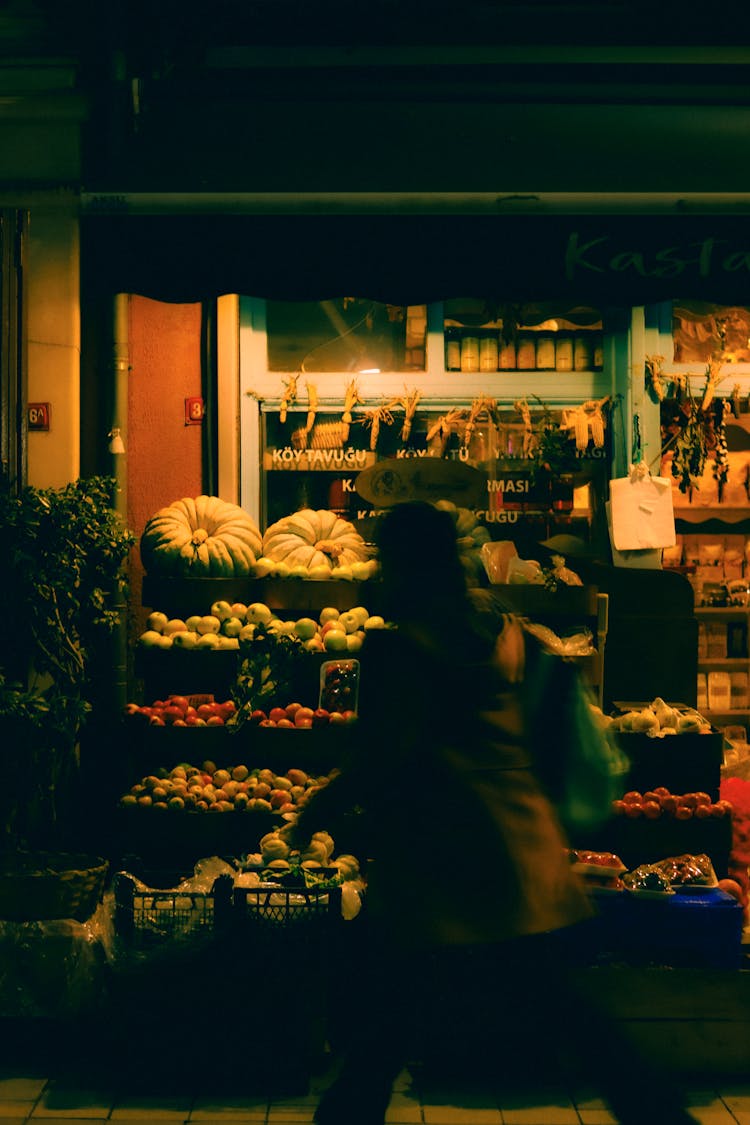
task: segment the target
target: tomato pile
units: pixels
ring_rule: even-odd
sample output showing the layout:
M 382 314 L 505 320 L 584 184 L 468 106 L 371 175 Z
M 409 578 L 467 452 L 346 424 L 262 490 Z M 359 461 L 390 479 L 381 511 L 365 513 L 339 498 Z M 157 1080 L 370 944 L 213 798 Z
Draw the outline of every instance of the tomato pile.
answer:
M 713 803 L 710 794 L 703 792 L 693 792 L 680 795 L 672 794 L 665 786 L 643 792 L 629 791 L 613 802 L 613 813 L 633 819 L 656 819 L 670 817 L 677 820 L 720 818 L 731 815 L 733 808 L 732 803 L 725 798 Z

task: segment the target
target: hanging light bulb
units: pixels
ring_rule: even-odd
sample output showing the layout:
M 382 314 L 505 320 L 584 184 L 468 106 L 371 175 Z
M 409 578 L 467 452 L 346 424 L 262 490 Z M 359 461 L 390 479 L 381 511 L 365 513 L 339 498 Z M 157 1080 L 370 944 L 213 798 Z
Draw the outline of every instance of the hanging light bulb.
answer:
M 120 455 L 125 453 L 125 448 L 123 440 L 121 436 L 121 432 L 119 428 L 113 428 L 108 435 L 110 439 L 108 449 L 111 454 Z

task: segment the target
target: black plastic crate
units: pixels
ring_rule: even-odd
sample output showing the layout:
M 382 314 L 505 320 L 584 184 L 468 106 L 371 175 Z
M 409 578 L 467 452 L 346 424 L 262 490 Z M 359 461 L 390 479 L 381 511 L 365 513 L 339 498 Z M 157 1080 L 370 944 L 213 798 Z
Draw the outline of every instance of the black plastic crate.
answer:
M 200 892 L 184 890 L 178 887 L 163 888 L 143 884 L 127 873 L 121 871 L 113 878 L 115 935 L 128 950 L 146 953 L 160 947 L 178 942 L 194 942 L 213 939 L 217 933 L 225 933 L 230 923 L 232 877 L 225 874 L 216 879 L 210 891 Z

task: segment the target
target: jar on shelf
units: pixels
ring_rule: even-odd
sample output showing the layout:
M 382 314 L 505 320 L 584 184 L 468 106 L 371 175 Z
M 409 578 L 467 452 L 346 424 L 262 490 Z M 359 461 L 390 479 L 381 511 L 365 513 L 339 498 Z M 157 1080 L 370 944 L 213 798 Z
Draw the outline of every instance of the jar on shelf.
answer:
M 450 371 L 461 371 L 461 342 L 459 330 L 455 328 L 449 328 L 445 330 L 445 359 L 446 369 Z
M 567 332 L 559 332 L 556 339 L 555 358 L 555 370 L 562 372 L 568 372 L 573 370 L 573 362 L 574 358 L 572 333 Z
M 555 339 L 553 334 L 544 332 L 538 335 L 536 341 L 536 370 L 554 370 L 556 361 L 555 350 Z
M 577 371 L 587 371 L 593 369 L 593 349 L 591 337 L 588 333 L 580 333 L 575 336 L 574 343 L 574 369 Z
M 461 342 L 461 372 L 474 372 L 479 371 L 479 339 L 477 335 L 471 336 L 464 336 Z
M 518 370 L 532 370 L 536 369 L 536 345 L 535 334 L 530 332 L 519 333 L 516 348 L 516 366 Z
M 498 346 L 498 338 L 496 332 L 487 332 L 479 338 L 479 369 L 483 372 L 493 372 L 498 370 L 499 355 Z
M 499 370 L 516 370 L 516 346 L 514 341 L 505 342 L 501 340 L 499 350 L 498 366 Z
M 604 365 L 603 354 L 603 334 L 599 332 L 594 334 L 593 341 L 593 366 L 594 370 L 602 370 Z

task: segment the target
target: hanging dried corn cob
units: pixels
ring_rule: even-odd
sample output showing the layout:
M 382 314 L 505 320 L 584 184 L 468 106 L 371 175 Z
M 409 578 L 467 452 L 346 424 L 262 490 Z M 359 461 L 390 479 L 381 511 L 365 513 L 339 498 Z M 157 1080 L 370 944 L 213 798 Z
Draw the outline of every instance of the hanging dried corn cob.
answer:
M 298 374 L 294 374 L 288 381 L 285 381 L 285 389 L 280 402 L 279 413 L 279 418 L 281 423 L 285 423 L 287 419 L 287 412 L 289 407 L 297 401 L 297 386 Z
M 414 389 L 410 393 L 406 387 L 404 397 L 400 400 L 405 412 L 401 433 L 401 439 L 404 444 L 408 441 L 411 433 L 413 418 L 419 401 L 421 397 L 421 393 L 418 389 Z
M 741 389 L 739 384 L 735 384 L 732 391 L 732 411 L 735 418 L 739 418 L 741 409 L 740 399 Z
M 524 427 L 522 454 L 524 458 L 528 458 L 532 455 L 534 444 L 534 437 L 529 404 L 525 398 L 514 402 L 514 408 L 521 416 Z
M 468 447 L 477 419 L 490 417 L 493 421 L 497 421 L 497 405 L 496 400 L 484 396 L 480 396 L 472 402 L 465 430 L 464 439 L 464 444 Z
M 723 378 L 720 374 L 722 364 L 718 361 L 710 360 L 706 372 L 706 380 L 703 397 L 700 408 L 703 412 L 707 411 L 713 399 L 716 388 Z
M 658 401 L 661 402 L 665 399 L 665 393 L 664 378 L 662 368 L 664 357 L 660 355 L 646 356 L 645 363 L 647 376 L 654 394 Z
M 313 427 L 317 410 L 318 402 L 318 395 L 316 385 L 307 380 L 306 384 L 308 399 L 308 410 L 305 428 L 307 434 L 309 435 Z
M 440 457 L 444 456 L 448 440 L 455 426 L 465 418 L 465 411 L 458 409 L 453 409 L 445 415 L 441 415 L 426 432 L 426 442 L 428 449 L 435 447 Z
M 343 439 L 342 443 L 347 441 L 349 436 L 349 428 L 353 420 L 352 411 L 356 405 L 365 403 L 360 396 L 356 380 L 351 380 L 346 388 L 343 412 L 342 414 L 343 432 Z
M 394 420 L 392 412 L 392 408 L 397 404 L 397 400 L 394 400 L 365 413 L 363 424 L 370 427 L 370 450 L 375 451 L 377 447 L 377 443 L 381 424 L 392 425 Z
M 609 399 L 609 395 L 599 400 L 588 400 L 576 408 L 564 409 L 562 413 L 561 431 L 567 431 L 575 437 L 576 450 L 584 451 L 588 448 L 589 440 L 592 440 L 596 448 L 602 448 L 604 444 L 604 434 L 605 424 L 602 409 Z

